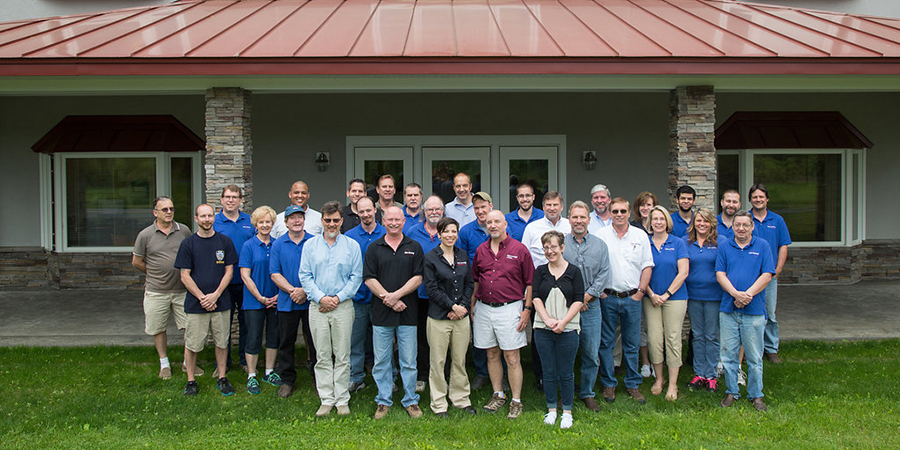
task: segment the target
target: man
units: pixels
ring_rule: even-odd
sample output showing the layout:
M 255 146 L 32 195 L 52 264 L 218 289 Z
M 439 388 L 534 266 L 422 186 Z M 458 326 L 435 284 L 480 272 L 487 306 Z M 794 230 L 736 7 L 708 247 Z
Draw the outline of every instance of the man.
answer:
M 741 203 L 740 194 L 735 189 L 728 189 L 723 194 L 720 203 L 722 211 L 717 217 L 717 233 L 719 237 L 733 239 L 734 235 L 732 226 L 734 216 L 741 207 Z
M 374 357 L 372 345 L 372 337 L 371 290 L 363 282 L 353 299 L 354 309 L 354 320 L 351 337 L 350 363 L 351 367 L 349 392 L 353 394 L 365 388 L 365 368 L 374 365 Z M 359 199 L 357 206 L 361 224 L 347 232 L 346 236 L 356 241 L 360 248 L 361 254 L 365 255 L 370 244 L 384 236 L 386 232 L 385 228 L 375 220 L 377 212 L 373 200 L 367 196 Z
M 412 227 L 408 227 L 408 222 L 404 226 L 404 234 L 420 244 L 425 255 L 441 243 L 437 230 L 437 224 L 443 217 L 443 204 L 440 197 L 432 195 L 425 202 L 424 214 L 427 219 L 423 222 Z M 430 365 L 430 348 L 428 344 L 426 329 L 429 305 L 429 299 L 424 283 L 417 288 L 418 303 L 417 330 L 417 372 L 416 392 L 424 391 L 429 377 Z M 409 216 L 404 219 L 410 221 Z
M 472 198 L 473 209 L 476 220 L 460 227 L 457 246 L 467 252 L 470 261 L 473 261 L 477 249 L 482 243 L 488 240 L 489 236 L 486 230 L 486 221 L 487 215 L 493 208 L 492 199 L 490 195 L 485 192 L 477 192 Z
M 236 392 L 226 377 L 227 349 L 230 333 L 230 318 L 231 302 L 227 288 L 231 280 L 238 257 L 231 239 L 213 229 L 215 214 L 213 207 L 207 204 L 202 204 L 196 208 L 194 219 L 198 226 L 197 233 L 185 238 L 179 247 L 174 266 L 180 270 L 181 280 L 187 291 L 184 306 L 187 317 L 185 340 L 185 361 L 187 372 L 187 382 L 184 392 L 185 396 L 195 396 L 198 392 L 198 385 L 195 379 L 195 372 L 198 352 L 202 351 L 208 335 L 211 334 L 215 345 L 215 356 L 217 364 L 217 387 L 223 396 L 229 396 Z
M 378 201 L 375 206 L 382 212 L 393 206 L 402 207 L 403 205 L 394 201 L 395 187 L 395 181 L 392 175 L 386 174 L 379 178 L 376 184 L 376 192 L 378 196 Z
M 733 240 L 726 241 L 719 246 L 715 268 L 717 280 L 724 290 L 719 314 L 720 320 L 720 352 L 725 371 L 726 395 L 720 403 L 720 407 L 730 407 L 740 394 L 737 378 L 740 370 L 739 349 L 743 346 L 748 365 L 748 396 L 756 410 L 764 412 L 767 408 L 762 399 L 763 377 L 762 359 L 766 324 L 766 287 L 776 271 L 773 255 L 766 240 L 756 235 L 753 215 L 745 211 L 738 211 L 734 217 L 733 227 L 735 235 Z
M 335 406 L 339 415 L 349 415 L 350 345 L 354 316 L 352 301 L 362 281 L 362 258 L 358 243 L 340 233 L 342 223 L 341 206 L 336 200 L 323 204 L 322 210 L 323 234 L 310 239 L 303 247 L 299 272 L 301 283 L 311 302 L 309 310 L 310 326 L 317 351 L 316 375 L 317 389 L 321 404 L 316 413 L 317 417 L 327 416 Z
M 522 413 L 521 392 L 523 376 L 519 349 L 526 345 L 525 331 L 533 313 L 532 300 L 532 285 L 534 269 L 528 249 L 522 244 L 506 235 L 506 219 L 501 211 L 492 211 L 487 214 L 486 223 L 490 239 L 478 247 L 472 266 L 475 289 L 471 313 L 473 317 L 474 343 L 476 348 L 487 349 L 488 369 L 494 393 L 483 410 L 496 413 L 507 402 L 502 386 L 502 374 L 501 353 L 507 364 L 511 397 L 508 418 L 515 419 Z
M 624 382 L 628 395 L 641 404 L 646 402 L 638 388 L 643 378 L 638 369 L 638 348 L 640 344 L 641 313 L 642 309 L 641 302 L 647 291 L 653 265 L 650 243 L 644 230 L 629 226 L 630 206 L 628 201 L 622 198 L 616 198 L 611 201 L 609 209 L 612 219 L 612 226 L 600 229 L 595 235 L 605 242 L 609 252 L 610 274 L 608 286 L 601 295 L 601 305 L 602 319 L 600 352 L 601 368 L 601 382 L 603 386 L 603 397 L 608 402 L 614 402 L 617 381 L 614 375 L 613 349 L 615 340 L 616 327 L 620 324 L 623 348 L 623 365 L 627 367 Z
M 685 240 L 687 236 L 687 230 L 691 222 L 693 215 L 692 209 L 695 201 L 695 191 L 690 185 L 683 185 L 676 190 L 676 200 L 678 204 L 678 211 L 670 215 L 673 223 L 672 234 Z
M 612 224 L 612 218 L 609 209 L 611 197 L 609 189 L 604 184 L 597 184 L 591 188 L 591 202 L 594 208 L 590 215 L 589 232 L 596 235 L 599 230 Z
M 460 229 L 467 224 L 475 220 L 474 207 L 472 200 L 471 192 L 472 186 L 470 176 L 464 173 L 458 173 L 454 178 L 453 187 L 456 197 L 450 202 L 445 205 L 445 216 L 455 219 L 459 223 Z
M 373 332 L 373 347 L 375 355 L 375 364 L 372 374 L 378 390 L 376 398 L 377 408 L 374 419 L 381 419 L 386 416 L 392 403 L 392 364 L 393 342 L 396 337 L 399 355 L 399 364 L 404 393 L 402 404 L 411 418 L 419 418 L 423 414 L 418 405 L 419 395 L 415 392 L 417 343 L 416 333 L 418 301 L 416 290 L 422 282 L 424 255 L 420 245 L 402 233 L 404 219 L 403 212 L 399 207 L 393 206 L 385 210 L 383 222 L 387 235 L 369 245 L 364 260 L 364 280 L 373 293 L 372 310 Z
M 568 233 L 571 228 L 568 219 L 561 216 L 563 205 L 563 198 L 559 192 L 555 191 L 549 191 L 544 195 L 543 202 L 543 209 L 545 216 L 526 226 L 521 242 L 529 249 L 535 268 L 540 265 L 548 263 L 544 254 L 541 239 L 544 233 L 551 230 L 558 231 L 563 234 Z
M 239 258 L 245 242 L 257 233 L 251 222 L 251 216 L 240 209 L 242 205 L 242 189 L 236 185 L 228 185 L 223 189 L 220 200 L 222 210 L 216 215 L 213 227 L 216 232 L 224 234 L 231 239 Z M 242 308 L 244 285 L 239 273 L 232 280 L 228 287 L 229 295 L 233 306 L 230 314 L 232 322 L 236 313 L 238 317 L 239 338 L 238 347 L 241 368 L 246 372 L 247 365 L 245 351 L 247 332 Z M 231 366 L 231 342 L 229 338 L 227 366 Z
M 771 281 L 765 291 L 765 301 L 767 320 L 765 331 L 765 356 L 771 363 L 780 364 L 781 360 L 778 354 L 779 344 L 779 329 L 776 315 L 778 278 L 784 267 L 788 252 L 788 246 L 792 243 L 786 223 L 782 217 L 767 208 L 769 197 L 767 187 L 762 184 L 754 184 L 749 190 L 749 199 L 751 203 L 754 224 L 753 235 L 767 241 L 776 264 L 774 274 Z
M 279 329 L 279 344 L 277 361 L 275 369 L 282 383 L 277 392 L 279 397 L 286 398 L 292 395 L 297 376 L 295 365 L 295 344 L 299 327 L 302 320 L 304 340 L 307 348 L 307 368 L 312 374 L 316 358 L 316 352 L 310 329 L 308 296 L 299 279 L 299 272 L 303 246 L 313 236 L 304 230 L 306 216 L 302 207 L 298 205 L 291 205 L 282 214 L 286 225 L 287 233 L 276 240 L 272 246 L 270 258 L 270 276 L 279 289 L 277 301 L 277 314 Z
M 581 380 L 579 396 L 589 410 L 598 412 L 600 408 L 595 398 L 594 386 L 597 378 L 599 366 L 599 351 L 601 339 L 601 311 L 599 298 L 607 286 L 610 272 L 608 250 L 605 242 L 588 232 L 588 225 L 590 221 L 590 208 L 583 201 L 576 201 L 569 207 L 568 218 L 571 232 L 565 235 L 565 248 L 563 254 L 565 260 L 579 268 L 583 276 L 585 292 L 580 317 L 580 326 Z
M 404 234 L 408 234 L 409 230 L 425 221 L 425 216 L 422 212 L 422 206 L 423 192 L 421 186 L 417 183 L 409 183 L 404 190 L 404 197 L 406 204 L 402 207 L 405 217 Z
M 366 185 L 363 179 L 355 178 L 350 181 L 346 194 L 350 202 L 343 210 L 343 223 L 341 229 L 341 233 L 346 235 L 349 230 L 359 225 L 361 221 L 358 211 L 358 201 L 366 196 Z M 381 212 L 376 209 L 375 216 L 375 220 L 380 223 L 381 217 Z
M 303 181 L 298 180 L 292 184 L 291 188 L 288 195 L 292 205 L 300 206 L 304 212 L 306 227 L 304 231 L 311 234 L 317 235 L 322 233 L 321 214 L 308 205 L 308 201 L 310 197 L 310 192 L 307 184 Z M 275 224 L 271 233 L 272 239 L 277 239 L 287 233 L 287 229 L 285 220 L 284 213 L 279 213 L 275 220 Z
M 506 215 L 507 227 L 508 234 L 513 238 L 521 242 L 524 233 L 525 227 L 535 221 L 544 217 L 544 211 L 533 207 L 534 199 L 534 189 L 530 184 L 522 183 L 516 189 L 516 200 L 518 204 L 517 209 Z
M 171 369 L 167 354 L 167 338 L 166 329 L 170 315 L 174 317 L 175 324 L 180 331 L 185 329 L 187 320 L 184 310 L 185 289 L 180 279 L 179 270 L 174 267 L 175 258 L 182 241 L 191 235 L 190 229 L 185 225 L 174 221 L 174 208 L 172 199 L 163 195 L 153 200 L 151 209 L 156 220 L 138 234 L 133 248 L 132 266 L 146 275 L 143 304 L 145 316 L 145 333 L 152 336 L 160 361 L 159 378 L 164 379 L 171 379 Z M 203 371 L 197 368 L 194 375 L 202 375 Z M 186 371 L 184 363 L 181 368 Z

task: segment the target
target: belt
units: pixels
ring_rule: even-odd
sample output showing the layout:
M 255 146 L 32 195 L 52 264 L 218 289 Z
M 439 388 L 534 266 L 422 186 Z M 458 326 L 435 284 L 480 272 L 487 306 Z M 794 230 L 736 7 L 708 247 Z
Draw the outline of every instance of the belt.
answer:
M 611 289 L 604 289 L 604 293 L 610 296 L 621 298 L 630 297 L 637 293 L 639 289 L 633 289 L 629 291 L 625 292 L 621 292 L 615 291 Z
M 516 300 L 508 302 L 485 302 L 481 300 L 478 300 L 482 302 L 481 303 L 491 307 L 496 308 L 502 307 L 515 302 L 522 301 L 520 300 Z

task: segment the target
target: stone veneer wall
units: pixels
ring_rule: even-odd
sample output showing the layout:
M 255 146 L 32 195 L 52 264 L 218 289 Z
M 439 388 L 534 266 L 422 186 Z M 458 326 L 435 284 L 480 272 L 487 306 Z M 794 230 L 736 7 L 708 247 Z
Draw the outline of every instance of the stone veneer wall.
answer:
M 233 183 L 243 189 L 243 210 L 252 211 L 253 200 L 252 168 L 251 111 L 251 92 L 240 88 L 217 87 L 206 90 L 205 132 L 206 136 L 205 185 L 206 201 L 211 204 L 218 202 L 224 187 Z
M 143 289 L 144 276 L 131 266 L 131 253 L 62 253 L 48 252 L 39 248 L 0 248 L 0 289 L 62 289 L 79 288 L 102 289 Z
M 677 188 L 686 184 L 692 186 L 697 194 L 695 200 L 696 207 L 714 210 L 716 182 L 716 162 L 714 142 L 715 138 L 715 94 L 713 86 L 679 86 L 670 93 L 669 156 L 669 192 L 672 211 L 677 209 L 675 194 Z

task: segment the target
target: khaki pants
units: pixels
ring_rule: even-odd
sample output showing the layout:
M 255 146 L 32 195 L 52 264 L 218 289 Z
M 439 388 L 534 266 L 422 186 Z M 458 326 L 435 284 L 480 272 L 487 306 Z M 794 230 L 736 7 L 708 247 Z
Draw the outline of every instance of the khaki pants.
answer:
M 661 306 L 654 306 L 649 297 L 644 297 L 643 302 L 644 319 L 647 326 L 647 337 L 650 363 L 659 364 L 663 362 L 663 348 L 665 344 L 665 353 L 666 365 L 671 368 L 676 368 L 682 366 L 682 333 L 688 300 L 668 300 Z
M 309 314 L 310 329 L 316 350 L 317 361 L 315 366 L 316 382 L 317 388 L 322 405 L 348 405 L 350 398 L 349 388 L 350 378 L 350 346 L 354 315 L 354 308 L 351 300 L 341 301 L 335 309 L 326 313 L 319 312 L 319 305 L 315 303 L 310 303 Z
M 430 349 L 430 366 L 429 381 L 431 400 L 430 407 L 434 413 L 446 412 L 448 408 L 448 386 L 444 374 L 444 369 L 448 348 L 451 356 L 451 366 L 449 390 L 449 399 L 456 408 L 464 408 L 472 405 L 469 398 L 470 392 L 470 387 L 465 365 L 469 341 L 471 322 L 468 317 L 458 320 L 438 320 L 428 317 L 426 324 L 427 339 Z

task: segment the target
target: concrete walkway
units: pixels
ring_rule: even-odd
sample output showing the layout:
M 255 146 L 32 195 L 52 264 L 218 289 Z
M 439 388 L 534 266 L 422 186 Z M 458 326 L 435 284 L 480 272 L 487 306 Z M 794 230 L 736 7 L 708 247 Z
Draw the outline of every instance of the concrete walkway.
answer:
M 152 339 L 143 333 L 142 291 L 73 290 L 45 291 L 0 291 L 0 346 L 29 346 L 152 345 Z M 779 286 L 779 302 L 778 315 L 782 340 L 813 339 L 879 339 L 900 337 L 900 282 L 863 282 L 848 286 Z M 174 325 L 169 323 L 170 345 L 179 345 L 182 341 Z

